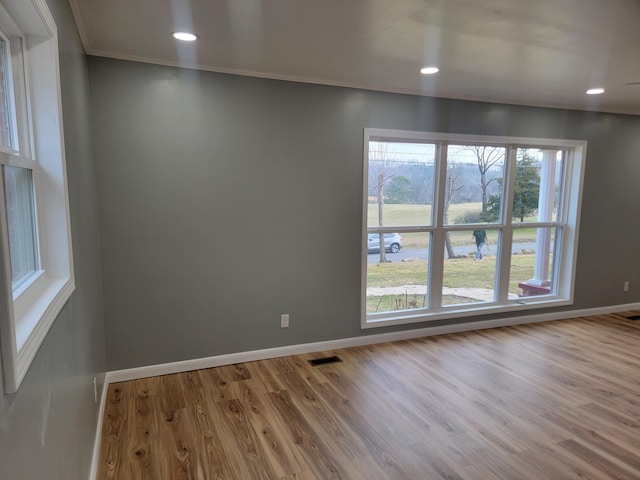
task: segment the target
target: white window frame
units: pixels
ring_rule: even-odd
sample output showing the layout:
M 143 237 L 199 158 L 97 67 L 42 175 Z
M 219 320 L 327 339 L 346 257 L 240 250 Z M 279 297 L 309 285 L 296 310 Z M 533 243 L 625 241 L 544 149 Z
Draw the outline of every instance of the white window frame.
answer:
M 4 385 L 5 392 L 12 393 L 17 391 L 50 327 L 75 289 L 61 103 L 57 28 L 45 0 L 0 0 L 0 28 L 5 35 L 22 39 L 22 69 L 16 69 L 13 78 L 15 92 L 23 92 L 24 98 L 17 98 L 17 115 L 19 150 L 1 149 L 0 164 L 26 167 L 33 171 L 37 253 L 40 269 L 18 288 L 12 289 L 8 233 L 3 182 L 0 182 L 0 329 Z
M 468 135 L 365 128 L 364 133 L 363 164 L 363 191 L 361 281 L 361 328 L 365 329 L 393 325 L 435 321 L 488 314 L 544 308 L 573 304 L 582 189 L 587 142 L 579 140 Z M 368 200 L 369 142 L 399 142 L 436 144 L 436 163 L 434 167 L 434 203 L 443 203 L 446 177 L 446 148 L 447 144 L 504 146 L 506 150 L 505 165 L 505 192 L 501 218 L 497 223 L 485 224 L 451 225 L 444 226 L 442 215 L 434 208 L 430 225 L 399 227 L 367 228 Z M 404 310 L 367 314 L 367 234 L 382 231 L 431 233 L 431 239 L 427 294 L 436 299 L 442 290 L 442 275 L 444 260 L 445 231 L 466 230 L 477 228 L 493 229 L 502 229 L 502 242 L 508 242 L 509 248 L 500 248 L 496 287 L 498 300 L 494 302 L 447 306 L 436 305 L 429 308 Z M 551 226 L 562 228 L 561 247 L 554 260 L 558 281 L 550 295 L 523 297 L 512 301 L 507 296 L 511 258 L 512 231 L 518 228 L 518 222 L 512 222 L 513 194 L 510 187 L 515 177 L 515 169 L 510 167 L 514 162 L 517 148 L 532 148 L 566 150 L 570 152 L 566 167 L 564 191 L 561 208 L 563 216 L 559 221 L 549 222 L 526 223 L 526 228 Z

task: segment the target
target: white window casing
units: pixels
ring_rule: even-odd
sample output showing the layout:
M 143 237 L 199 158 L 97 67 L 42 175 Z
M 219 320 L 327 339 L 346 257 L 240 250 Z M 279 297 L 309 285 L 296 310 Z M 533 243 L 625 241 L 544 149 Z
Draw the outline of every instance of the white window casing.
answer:
M 578 140 L 549 139 L 448 134 L 376 129 L 364 129 L 363 180 L 363 199 L 361 315 L 361 327 L 365 328 L 439 320 L 513 311 L 517 311 L 572 304 L 573 300 L 582 188 L 587 142 Z M 408 143 L 435 145 L 433 169 L 434 183 L 431 217 L 421 225 L 368 226 L 368 209 L 371 201 L 369 183 L 370 142 Z M 380 232 L 394 232 L 409 234 L 420 232 L 430 236 L 428 274 L 425 278 L 426 294 L 425 307 L 399 309 L 367 313 L 368 262 L 367 235 Z M 505 147 L 504 182 L 500 220 L 495 223 L 467 224 L 444 224 L 442 207 L 445 197 L 447 149 L 451 145 L 485 145 Z M 444 245 L 446 232 L 467 231 L 476 228 L 499 231 L 500 245 L 496 245 L 495 300 L 470 304 L 442 305 L 443 271 L 445 260 Z M 518 148 L 563 151 L 565 155 L 561 203 L 557 209 L 560 213 L 558 219 L 539 218 L 537 222 L 522 224 L 513 219 L 513 211 L 516 153 Z M 513 233 L 519 228 L 542 230 L 552 228 L 557 232 L 553 253 L 555 282 L 549 295 L 509 298 L 509 289 Z M 541 185 L 542 192 L 540 202 L 553 201 L 555 192 Z
M 22 52 L 13 63 L 17 110 L 16 121 L 18 134 L 19 152 L 0 153 L 0 163 L 32 169 L 35 209 L 38 270 L 23 284 L 16 288 L 12 287 L 10 251 L 4 189 L 0 199 L 0 328 L 5 393 L 17 391 L 48 331 L 75 288 L 71 236 L 60 91 L 59 62 L 56 26 L 44 0 L 0 0 L 0 26 L 4 33 L 21 39 L 10 42 L 14 50 L 22 46 Z

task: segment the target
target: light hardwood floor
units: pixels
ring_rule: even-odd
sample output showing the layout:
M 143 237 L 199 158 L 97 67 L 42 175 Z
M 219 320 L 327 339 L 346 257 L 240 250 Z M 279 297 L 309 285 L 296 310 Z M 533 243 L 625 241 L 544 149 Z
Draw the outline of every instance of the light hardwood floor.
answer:
M 109 387 L 100 456 L 99 479 L 288 479 L 477 479 L 481 480 L 640 479 L 640 323 L 625 319 L 621 314 L 479 331 L 275 359 L 113 384 Z M 306 360 L 335 353 L 344 362 L 312 368 Z

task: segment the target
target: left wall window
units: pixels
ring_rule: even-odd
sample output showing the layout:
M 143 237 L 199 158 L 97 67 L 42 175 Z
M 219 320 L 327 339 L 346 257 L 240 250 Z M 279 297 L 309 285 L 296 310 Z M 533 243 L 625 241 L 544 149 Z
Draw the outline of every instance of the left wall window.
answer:
M 0 331 L 4 385 L 5 392 L 10 393 L 17 390 L 51 325 L 74 290 L 74 284 L 68 199 L 64 153 L 59 81 L 57 30 L 45 0 L 0 1 L 0 166 L 2 170 L 0 180 Z
M 3 165 L 3 177 L 4 197 L 7 223 L 12 289 L 14 291 L 23 285 L 38 272 L 37 238 L 36 234 L 33 195 L 33 169 Z

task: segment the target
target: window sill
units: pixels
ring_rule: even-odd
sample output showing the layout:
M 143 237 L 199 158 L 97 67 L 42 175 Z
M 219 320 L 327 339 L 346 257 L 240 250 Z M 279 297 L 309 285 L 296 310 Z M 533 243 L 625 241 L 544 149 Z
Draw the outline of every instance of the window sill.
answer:
M 360 328 L 365 329 L 417 323 L 431 322 L 500 313 L 522 311 L 563 306 L 574 304 L 572 300 L 555 297 L 548 297 L 536 299 L 522 297 L 524 298 L 504 304 L 476 304 L 471 307 L 463 307 L 459 308 L 451 307 L 435 310 L 401 311 L 375 315 L 365 315 Z
M 20 311 L 16 307 L 15 316 L 16 362 L 14 366 L 15 378 L 7 378 L 7 383 L 16 385 L 14 391 L 21 382 L 52 324 L 75 289 L 73 278 L 44 278 L 39 279 L 37 287 L 39 291 L 26 308 Z
M 9 241 L 9 225 L 7 221 L 4 182 L 0 182 L 0 337 L 5 394 L 17 391 L 48 331 L 75 289 L 68 191 L 63 143 L 64 139 L 62 108 L 60 101 L 59 56 L 56 25 L 45 0 L 0 1 L 3 14 L 3 28 L 11 27 L 13 37 L 23 39 L 14 42 L 15 64 L 21 74 L 12 79 L 22 93 L 11 98 L 21 104 L 15 111 L 21 115 L 20 127 L 17 131 L 21 140 L 17 145 L 24 145 L 19 155 L 0 152 L 0 164 L 31 169 L 34 176 L 33 184 L 35 204 L 31 206 L 35 220 L 34 244 L 37 249 L 38 267 L 42 269 L 26 280 L 25 284 L 13 290 Z
M 18 287 L 13 290 L 13 299 L 14 303 L 19 302 L 21 298 L 28 294 L 30 288 L 34 285 L 41 281 L 45 274 L 44 270 L 40 270 L 35 272 L 31 275 Z

